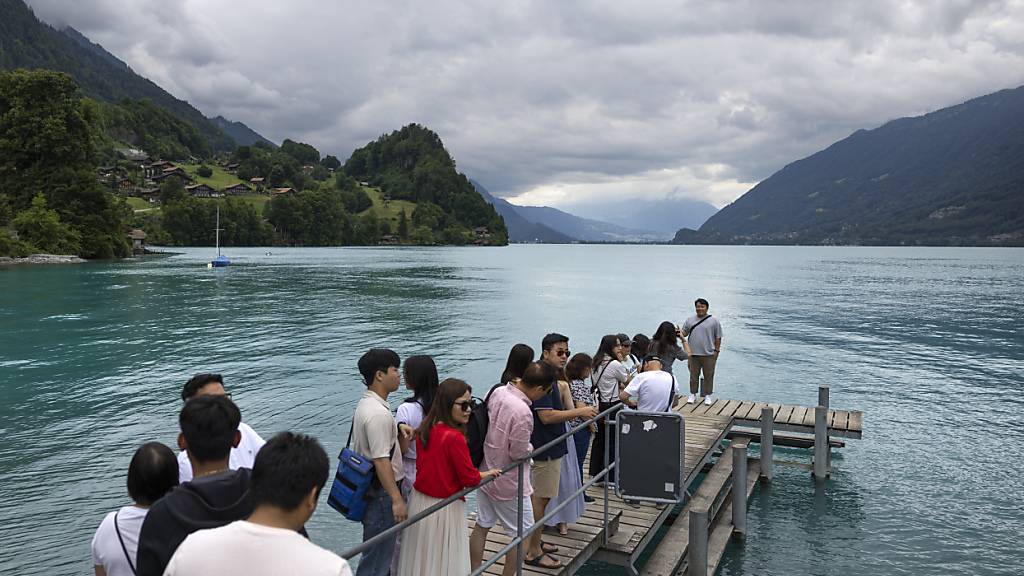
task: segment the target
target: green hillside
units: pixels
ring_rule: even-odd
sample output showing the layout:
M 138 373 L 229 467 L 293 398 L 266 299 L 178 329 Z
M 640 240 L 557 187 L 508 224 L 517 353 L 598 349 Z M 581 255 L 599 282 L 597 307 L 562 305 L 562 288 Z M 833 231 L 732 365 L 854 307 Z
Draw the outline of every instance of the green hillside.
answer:
M 457 172 L 455 163 L 437 134 L 419 124 L 410 124 L 354 151 L 343 167 L 344 172 L 353 178 L 377 188 L 391 201 L 402 200 L 416 203 L 416 208 L 409 216 L 411 229 L 424 228 L 435 231 L 441 230 L 441 241 L 452 244 L 476 242 L 474 229 L 486 229 L 486 244 L 503 245 L 508 243 L 508 231 L 502 218 L 479 194 L 465 175 Z
M 126 99 L 137 101 L 146 100 L 194 128 L 205 142 L 202 151 L 231 151 L 236 145 L 234 140 L 190 104 L 174 97 L 151 81 L 136 74 L 124 63 L 74 30 L 59 31 L 40 21 L 22 0 L 0 0 L 0 69 L 47 69 L 65 72 L 75 80 L 84 95 L 108 103 L 119 103 Z

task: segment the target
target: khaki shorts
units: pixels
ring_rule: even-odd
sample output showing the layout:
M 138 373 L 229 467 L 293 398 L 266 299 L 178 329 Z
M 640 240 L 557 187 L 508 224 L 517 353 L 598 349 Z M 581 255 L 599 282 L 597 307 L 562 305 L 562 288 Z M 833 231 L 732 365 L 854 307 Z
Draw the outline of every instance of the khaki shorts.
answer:
M 556 498 L 558 496 L 562 457 L 550 460 L 534 460 L 531 465 L 531 481 L 533 488 L 533 495 L 539 497 L 550 499 Z

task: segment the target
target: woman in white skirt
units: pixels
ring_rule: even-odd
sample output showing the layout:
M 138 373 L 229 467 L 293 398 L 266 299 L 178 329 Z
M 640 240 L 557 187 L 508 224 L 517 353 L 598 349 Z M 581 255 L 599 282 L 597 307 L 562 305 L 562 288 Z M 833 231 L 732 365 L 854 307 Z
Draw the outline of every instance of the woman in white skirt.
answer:
M 471 387 L 463 381 L 449 378 L 441 383 L 430 410 L 417 431 L 417 476 L 410 496 L 409 515 L 414 515 L 467 487 L 477 486 L 483 479 L 500 474 L 499 470 L 479 471 L 472 464 L 465 435 L 465 430 L 472 407 Z M 464 499 L 460 499 L 406 529 L 404 533 L 399 562 L 399 575 L 444 574 L 470 574 L 469 540 Z

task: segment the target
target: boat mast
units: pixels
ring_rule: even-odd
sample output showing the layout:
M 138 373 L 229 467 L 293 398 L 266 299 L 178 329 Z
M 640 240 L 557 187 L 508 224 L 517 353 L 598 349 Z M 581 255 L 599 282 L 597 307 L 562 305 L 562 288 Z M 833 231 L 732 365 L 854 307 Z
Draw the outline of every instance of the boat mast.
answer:
M 221 254 L 219 244 L 219 230 L 220 232 L 219 223 L 219 204 L 217 205 L 216 226 L 215 230 L 216 234 L 216 244 L 218 258 Z

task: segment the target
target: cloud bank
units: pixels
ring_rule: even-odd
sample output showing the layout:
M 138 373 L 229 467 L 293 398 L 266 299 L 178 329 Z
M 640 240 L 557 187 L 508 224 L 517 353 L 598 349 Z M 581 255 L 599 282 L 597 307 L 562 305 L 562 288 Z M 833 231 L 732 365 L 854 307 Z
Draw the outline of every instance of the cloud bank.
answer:
M 1024 82 L 1024 0 L 929 2 L 875 0 L 794 2 L 731 1 L 622 3 L 603 0 L 499 3 L 481 1 L 377 2 L 168 0 L 28 0 L 38 16 L 55 25 L 70 24 L 178 97 L 189 101 L 207 115 L 242 121 L 273 140 L 303 140 L 342 158 L 366 142 L 412 121 L 438 131 L 463 170 L 498 195 L 523 203 L 566 207 L 618 198 L 693 198 L 723 206 L 786 164 L 814 152 L 860 128 L 872 128 L 896 117 L 920 114 Z

